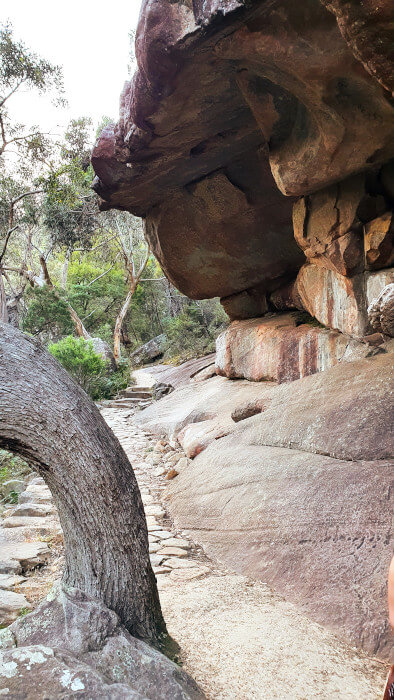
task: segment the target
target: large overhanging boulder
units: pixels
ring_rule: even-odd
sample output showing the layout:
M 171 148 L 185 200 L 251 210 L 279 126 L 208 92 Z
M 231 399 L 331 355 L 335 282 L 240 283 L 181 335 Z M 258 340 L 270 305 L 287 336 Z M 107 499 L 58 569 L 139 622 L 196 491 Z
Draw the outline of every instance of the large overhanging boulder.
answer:
M 300 4 L 289 0 L 144 0 L 135 44 L 139 69 L 131 82 L 126 84 L 121 99 L 120 121 L 104 130 L 94 148 L 93 163 L 97 175 L 95 187 L 106 207 L 124 209 L 145 217 L 147 238 L 170 280 L 191 297 L 226 297 L 225 307 L 234 319 L 261 314 L 266 310 L 261 298 L 293 279 L 305 258 L 293 238 L 291 216 L 294 198 L 310 194 L 362 171 L 375 172 L 394 155 L 394 112 L 391 99 L 393 70 L 389 49 L 394 13 L 390 0 L 372 6 L 340 0 L 306 0 Z

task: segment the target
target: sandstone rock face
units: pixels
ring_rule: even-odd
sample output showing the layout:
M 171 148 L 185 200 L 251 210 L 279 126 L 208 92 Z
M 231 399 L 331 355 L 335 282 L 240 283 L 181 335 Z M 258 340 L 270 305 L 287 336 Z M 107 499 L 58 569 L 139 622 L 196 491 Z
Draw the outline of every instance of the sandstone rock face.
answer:
M 277 291 L 271 298 L 278 308 L 285 307 L 304 309 L 321 323 L 329 328 L 336 329 L 344 333 L 357 338 L 368 334 L 371 330 L 368 318 L 368 307 L 371 303 L 380 293 L 385 286 L 394 280 L 394 269 L 385 269 L 375 273 L 366 272 L 350 277 L 346 277 L 331 270 L 315 264 L 306 264 L 301 269 L 294 284 Z
M 386 212 L 386 213 L 368 223 L 365 227 L 365 269 L 374 270 L 394 265 L 394 221 L 392 212 Z
M 148 369 L 152 373 L 159 383 L 177 388 L 189 384 L 193 379 L 197 380 L 203 371 L 214 366 L 215 360 L 215 354 L 210 354 L 203 357 L 189 360 L 178 366 L 159 365 Z
M 387 185 L 382 184 L 381 173 L 376 176 L 357 175 L 296 201 L 293 210 L 293 226 L 296 240 L 310 262 L 350 277 L 361 272 L 365 269 L 378 269 L 392 265 L 394 232 L 392 222 L 392 197 Z
M 368 304 L 365 295 L 365 282 L 363 274 L 349 278 L 317 265 L 305 265 L 300 271 L 295 284 L 296 293 L 303 307 L 321 323 L 328 327 L 336 329 L 351 336 L 360 337 L 366 334 L 369 328 L 367 309 Z
M 347 363 L 343 362 L 326 371 L 289 384 L 279 385 L 270 395 L 270 404 L 261 415 L 251 418 L 240 426 L 249 427 L 251 431 L 250 438 L 254 444 L 288 447 L 308 452 L 326 454 L 338 459 L 353 460 L 384 460 L 393 458 L 393 442 L 392 419 L 394 404 L 392 389 L 392 373 L 393 357 L 391 353 L 380 353 L 371 357 Z
M 252 288 L 236 294 L 221 299 L 221 303 L 230 319 L 233 320 L 238 320 L 262 316 L 268 311 L 268 302 L 264 290 L 260 291 Z
M 237 424 L 227 436 L 211 442 L 171 484 L 169 506 L 177 524 L 229 568 L 269 583 L 289 600 L 296 603 L 311 617 L 371 653 L 387 659 L 392 652 L 392 638 L 387 619 L 386 587 L 387 569 L 392 554 L 393 538 L 391 485 L 394 475 L 392 424 L 393 400 L 390 388 L 392 359 L 387 353 L 356 362 L 340 364 L 326 372 L 273 388 L 269 395 L 269 403 L 263 412 Z M 263 398 L 264 384 L 257 384 L 261 389 Z
M 394 283 L 385 287 L 377 299 L 372 302 L 368 309 L 368 313 L 371 324 L 374 329 L 392 337 L 394 337 Z
M 363 256 L 361 231 L 363 226 L 357 215 L 357 209 L 365 193 L 364 187 L 365 179 L 362 175 L 333 185 L 307 197 L 301 199 L 294 205 L 293 214 L 293 222 L 295 239 L 309 260 L 345 275 L 362 271 Z
M 299 322 L 297 313 L 289 313 L 242 321 L 234 321 L 217 339 L 216 369 L 218 373 L 232 379 L 241 378 L 253 381 L 272 380 L 280 383 L 292 381 L 332 367 L 344 358 L 349 347 L 354 345 L 352 339 L 347 335 L 319 327 Z M 359 343 L 359 349 L 362 354 L 368 354 L 369 350 L 365 344 Z M 320 272 L 324 268 L 315 268 Z
M 169 505 L 177 525 L 201 542 L 208 553 L 231 569 L 269 583 L 289 600 L 296 603 L 312 618 L 373 654 L 389 659 L 392 651 L 392 640 L 386 613 L 386 587 L 387 569 L 392 553 L 392 528 L 389 516 L 394 504 L 388 500 L 388 483 L 394 476 L 393 462 L 346 462 L 323 456 L 276 447 L 266 447 L 245 443 L 238 433 L 213 442 L 170 485 L 171 498 Z M 357 510 L 351 507 L 353 502 L 357 502 Z
M 394 111 L 387 92 L 392 68 L 389 41 L 394 12 L 389 0 L 370 10 L 353 3 L 351 9 L 342 0 L 298 3 L 282 0 L 267 3 L 262 0 L 215 0 L 191 2 L 144 0 L 135 44 L 139 71 L 123 91 L 119 124 L 106 127 L 96 145 L 92 159 L 97 176 L 95 187 L 103 199 L 103 207 L 118 207 L 146 217 L 146 235 L 167 276 L 185 293 L 192 297 L 222 296 L 233 320 L 260 315 L 265 311 L 266 295 L 293 279 L 305 259 L 294 241 L 291 224 L 293 197 L 316 197 L 313 213 L 314 225 L 324 213 L 323 230 L 311 233 L 312 248 L 323 244 L 324 250 L 316 253 L 340 274 L 358 274 L 363 268 L 362 224 L 387 212 L 386 197 L 390 190 L 387 175 L 375 178 L 380 166 L 394 157 Z M 368 265 L 380 265 L 385 245 L 369 232 L 372 245 L 368 250 Z M 369 208 L 366 220 L 353 206 L 357 199 L 358 181 Z M 319 189 L 333 195 L 320 208 Z M 354 182 L 331 185 L 354 175 Z M 370 173 L 379 187 L 369 185 Z M 335 198 L 341 221 L 336 220 Z M 378 208 L 371 214 L 371 200 Z M 357 173 L 368 171 L 367 179 Z
M 367 306 L 371 305 L 375 299 L 379 296 L 386 286 L 394 283 L 394 267 L 389 269 L 383 269 L 378 272 L 368 274 L 366 277 L 366 294 Z

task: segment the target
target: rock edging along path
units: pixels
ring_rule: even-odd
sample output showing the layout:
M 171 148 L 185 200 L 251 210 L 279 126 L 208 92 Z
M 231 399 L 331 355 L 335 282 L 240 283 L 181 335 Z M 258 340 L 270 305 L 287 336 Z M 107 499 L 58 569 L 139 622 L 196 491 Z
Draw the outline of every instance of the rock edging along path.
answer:
M 206 557 L 204 552 L 174 527 L 166 512 L 166 484 L 182 469 L 188 469 L 189 461 L 180 448 L 173 449 L 165 439 L 158 440 L 132 424 L 132 416 L 129 410 L 105 407 L 101 412 L 120 441 L 134 468 L 145 507 L 149 534 L 150 554 L 157 580 L 163 611 L 170 633 L 180 645 L 184 669 L 192 675 L 211 700 L 266 700 L 287 698 L 289 693 L 296 700 L 334 697 L 340 700 L 374 700 L 381 697 L 386 671 L 384 665 L 340 642 L 331 634 L 307 618 L 263 584 L 219 568 Z M 8 512 L 0 529 L 0 558 L 3 562 L 2 575 L 13 579 L 11 592 L 26 597 L 21 612 L 27 612 L 46 594 L 49 583 L 60 574 L 61 558 L 59 551 L 47 545 L 60 535 L 56 513 L 37 507 L 44 505 L 52 507 L 50 494 L 41 480 L 32 476 L 19 500 L 19 505 Z M 32 573 L 28 573 L 28 566 L 15 555 L 19 548 L 33 548 L 39 558 Z M 2 623 L 7 625 L 19 613 L 20 609 Z

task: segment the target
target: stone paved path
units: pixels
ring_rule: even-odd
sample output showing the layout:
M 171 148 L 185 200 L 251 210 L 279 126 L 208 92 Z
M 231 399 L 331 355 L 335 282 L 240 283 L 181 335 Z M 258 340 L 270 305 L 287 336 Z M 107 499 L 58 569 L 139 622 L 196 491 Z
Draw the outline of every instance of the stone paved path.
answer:
M 186 461 L 183 451 L 174 449 L 164 440 L 158 440 L 149 436 L 140 429 L 132 425 L 129 412 L 121 409 L 103 408 L 102 414 L 106 421 L 118 438 L 133 467 L 141 493 L 146 515 L 148 529 L 150 558 L 158 581 L 159 590 L 164 586 L 166 577 L 171 581 L 196 579 L 210 572 L 209 563 L 202 550 L 193 545 L 183 534 L 175 530 L 163 506 L 163 493 L 168 477 L 175 476 L 175 468 L 181 460 Z

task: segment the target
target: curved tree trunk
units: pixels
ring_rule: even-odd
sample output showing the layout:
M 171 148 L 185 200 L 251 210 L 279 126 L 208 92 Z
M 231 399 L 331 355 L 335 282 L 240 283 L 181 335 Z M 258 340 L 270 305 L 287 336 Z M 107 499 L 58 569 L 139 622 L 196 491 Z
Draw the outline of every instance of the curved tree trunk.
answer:
M 125 627 L 135 636 L 159 646 L 166 632 L 149 557 L 147 529 L 141 497 L 132 468 L 122 448 L 95 406 L 68 374 L 40 344 L 9 325 L 0 323 L 0 446 L 22 456 L 35 465 L 52 492 L 63 528 L 66 551 L 65 583 L 101 600 L 118 614 Z

